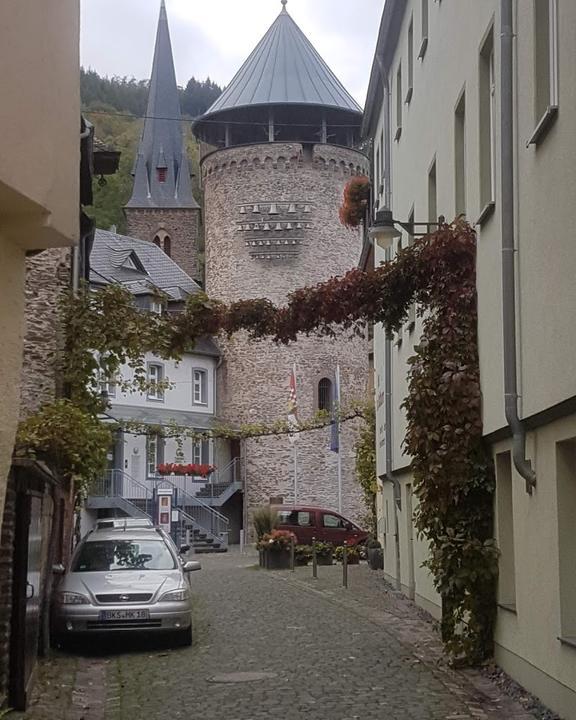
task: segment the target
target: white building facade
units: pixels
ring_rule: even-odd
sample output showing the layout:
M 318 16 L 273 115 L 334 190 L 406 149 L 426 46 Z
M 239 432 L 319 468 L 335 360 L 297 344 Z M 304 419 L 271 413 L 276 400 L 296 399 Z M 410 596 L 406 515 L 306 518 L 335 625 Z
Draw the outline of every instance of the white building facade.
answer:
M 367 102 L 364 130 L 373 143 L 374 209 L 391 209 L 395 219 L 406 222 L 435 222 L 441 214 L 449 220 L 463 213 L 478 232 L 479 345 L 485 439 L 491 450 L 496 469 L 495 534 L 501 552 L 495 651 L 498 664 L 563 717 L 576 719 L 576 535 L 573 531 L 576 508 L 576 384 L 571 362 L 576 350 L 576 326 L 571 319 L 576 303 L 576 248 L 571 238 L 570 219 L 576 192 L 576 4 L 565 0 L 388 0 L 385 6 Z M 416 537 L 412 517 L 416 503 L 409 460 L 402 448 L 406 425 L 400 406 L 407 393 L 407 362 L 420 336 L 421 320 L 413 316 L 388 344 L 381 326 L 375 329 L 374 343 L 377 443 L 379 536 L 385 548 L 385 575 L 436 617 L 440 612 L 440 599 L 422 562 L 427 557 L 427 545 Z M 387 249 L 374 247 L 375 264 L 392 257 L 413 240 L 407 233 Z M 503 257 L 514 257 L 514 262 L 503 266 Z

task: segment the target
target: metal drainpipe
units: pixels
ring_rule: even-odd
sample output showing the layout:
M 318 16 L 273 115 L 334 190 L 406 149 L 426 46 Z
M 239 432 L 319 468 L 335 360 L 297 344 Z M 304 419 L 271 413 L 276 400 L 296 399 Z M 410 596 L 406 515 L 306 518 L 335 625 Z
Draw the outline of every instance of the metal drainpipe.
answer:
M 385 449 L 386 477 L 393 486 L 393 496 L 396 576 L 395 580 L 396 588 L 401 590 L 401 566 L 399 536 L 399 520 L 398 515 L 401 505 L 400 483 L 392 474 L 392 423 L 393 419 L 392 410 L 392 342 L 385 330 L 384 357 L 385 361 L 385 409 L 386 415 L 385 438 Z M 385 144 L 383 149 L 384 153 L 385 207 L 392 210 L 392 183 L 391 160 L 391 127 L 390 116 L 391 108 L 389 88 L 383 65 L 379 63 L 382 78 L 384 107 L 384 134 Z
M 536 475 L 526 455 L 526 434 L 518 414 L 518 401 L 516 339 L 516 305 L 514 199 L 514 110 L 513 89 L 514 57 L 513 0 L 501 0 L 501 186 L 502 246 L 502 288 L 505 415 L 513 436 L 512 447 L 513 462 L 516 469 L 526 482 L 526 490 L 530 495 L 536 483 Z

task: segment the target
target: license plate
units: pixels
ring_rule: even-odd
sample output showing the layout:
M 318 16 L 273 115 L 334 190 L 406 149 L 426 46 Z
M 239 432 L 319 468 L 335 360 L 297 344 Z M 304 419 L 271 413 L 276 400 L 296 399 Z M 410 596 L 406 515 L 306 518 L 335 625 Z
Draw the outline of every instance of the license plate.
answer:
M 149 619 L 149 610 L 105 610 L 100 612 L 99 620 L 103 621 L 122 620 L 145 620 Z

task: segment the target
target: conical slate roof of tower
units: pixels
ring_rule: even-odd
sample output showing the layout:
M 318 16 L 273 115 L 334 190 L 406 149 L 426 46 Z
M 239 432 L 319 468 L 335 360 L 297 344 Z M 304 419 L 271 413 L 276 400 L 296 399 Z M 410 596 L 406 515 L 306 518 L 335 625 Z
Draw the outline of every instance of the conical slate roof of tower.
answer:
M 132 195 L 126 207 L 131 208 L 199 208 L 192 194 L 189 165 L 183 140 L 179 94 L 176 79 L 165 4 L 162 0 L 158 25 L 146 116 L 133 171 L 134 183 Z
M 283 0 L 283 10 L 222 94 L 207 111 L 202 119 L 220 112 L 257 105 L 311 105 L 362 113 L 361 109 L 324 61 L 287 11 Z

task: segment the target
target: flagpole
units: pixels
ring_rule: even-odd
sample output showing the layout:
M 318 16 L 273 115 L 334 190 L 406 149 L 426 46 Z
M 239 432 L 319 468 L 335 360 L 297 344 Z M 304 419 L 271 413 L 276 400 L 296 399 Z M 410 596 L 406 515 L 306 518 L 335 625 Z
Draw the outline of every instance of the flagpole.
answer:
M 288 421 L 293 430 L 296 430 L 298 425 L 297 414 L 296 372 L 296 364 L 294 362 L 290 382 L 290 397 Z M 293 504 L 296 505 L 298 500 L 298 464 L 297 441 L 297 435 L 294 431 L 289 437 L 293 450 Z
M 338 424 L 337 429 L 338 441 L 337 464 L 338 490 L 338 512 L 342 514 L 342 475 L 341 452 L 341 448 L 340 437 L 341 433 L 340 428 L 340 419 L 338 416 Z M 340 413 L 340 368 L 338 363 L 336 369 L 337 399 L 337 412 Z
M 294 472 L 294 505 L 297 505 L 298 481 L 297 468 L 297 446 L 296 441 L 293 445 Z

